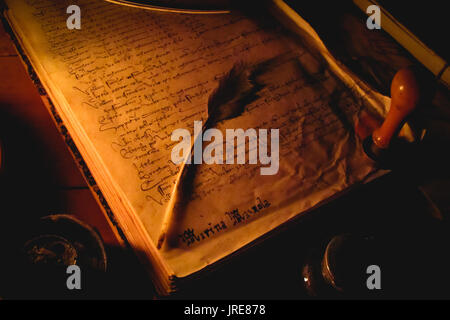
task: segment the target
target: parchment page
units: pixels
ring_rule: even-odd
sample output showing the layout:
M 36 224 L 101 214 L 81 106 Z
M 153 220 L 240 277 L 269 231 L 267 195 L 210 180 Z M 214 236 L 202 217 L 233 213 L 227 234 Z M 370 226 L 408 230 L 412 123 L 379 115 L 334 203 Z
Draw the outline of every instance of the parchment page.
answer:
M 176 275 L 182 277 L 216 261 L 283 223 L 361 181 L 374 170 L 371 161 L 367 160 L 353 131 L 353 122 L 364 101 L 359 94 L 342 83 L 329 69 L 325 61 L 303 45 L 299 39 L 291 37 L 269 18 L 253 19 L 236 12 L 228 15 L 190 15 L 161 13 L 122 7 L 100 1 L 15 0 L 6 2 L 26 35 L 53 88 L 70 107 L 67 111 L 86 136 L 104 166 L 92 171 L 97 178 L 107 177 L 112 182 L 105 188 L 106 194 L 122 195 L 120 202 L 125 203 L 132 209 L 128 214 L 137 216 L 154 243 L 157 239 L 167 204 L 174 189 L 175 181 L 180 166 L 171 162 L 171 152 L 177 142 L 171 140 L 172 131 L 183 127 L 193 133 L 194 120 L 205 122 L 208 116 L 208 99 L 222 77 L 236 64 L 243 63 L 251 67 L 271 60 L 273 66 L 260 75 L 265 85 L 258 92 L 258 98 L 247 105 L 243 114 L 237 118 L 221 122 L 217 127 L 225 134 L 225 129 L 279 129 L 279 171 L 273 175 L 261 175 L 262 164 L 199 164 L 197 170 L 189 203 L 183 212 L 174 218 L 171 235 L 177 245 L 161 252 Z M 73 4 L 80 5 L 82 16 L 81 30 L 68 30 L 66 8 Z

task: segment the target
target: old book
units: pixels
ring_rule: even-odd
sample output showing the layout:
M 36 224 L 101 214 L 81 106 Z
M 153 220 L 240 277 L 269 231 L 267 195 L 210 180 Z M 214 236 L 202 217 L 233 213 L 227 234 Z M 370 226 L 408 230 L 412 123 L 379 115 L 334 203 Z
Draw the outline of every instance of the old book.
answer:
M 230 256 L 256 243 L 265 235 L 351 188 L 376 176 L 379 172 L 371 161 L 365 156 L 360 142 L 353 130 L 359 111 L 366 107 L 383 115 L 390 99 L 375 93 L 334 59 L 311 27 L 282 1 L 269 1 L 268 7 L 254 15 L 246 11 L 217 15 L 169 14 L 119 6 L 104 1 L 6 0 L 7 8 L 5 14 L 26 61 L 38 77 L 42 92 L 50 98 L 52 111 L 63 123 L 96 183 L 95 190 L 130 245 L 148 268 L 160 293 L 169 294 L 183 281 L 189 280 Z M 210 122 L 213 106 L 218 107 L 241 106 L 239 113 L 221 117 L 204 133 L 202 125 Z M 81 30 L 69 29 L 66 22 L 69 16 L 66 10 L 71 4 L 81 8 Z M 181 138 L 189 140 L 189 148 L 200 136 L 204 141 L 194 145 L 193 157 L 181 147 Z M 165 220 L 170 222 L 162 248 L 157 248 Z M 178 188 L 177 200 L 174 196 L 178 186 L 186 184 L 182 168 L 192 172 L 187 188 Z M 244 133 L 243 140 L 233 138 L 232 134 L 238 135 Z M 188 159 L 196 164 L 182 165 Z

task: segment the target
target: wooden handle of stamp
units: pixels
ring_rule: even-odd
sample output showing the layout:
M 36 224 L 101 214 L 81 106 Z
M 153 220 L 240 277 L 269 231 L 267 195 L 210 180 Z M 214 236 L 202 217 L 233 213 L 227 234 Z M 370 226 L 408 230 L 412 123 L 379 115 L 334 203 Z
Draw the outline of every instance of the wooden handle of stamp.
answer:
M 408 68 L 406 68 L 398 71 L 395 75 L 391 84 L 391 106 L 386 118 L 381 126 L 373 132 L 372 137 L 373 141 L 378 147 L 383 149 L 388 148 L 392 138 L 396 135 L 403 125 L 410 113 L 416 109 L 419 104 L 421 95 L 419 83 L 417 76 L 413 70 Z

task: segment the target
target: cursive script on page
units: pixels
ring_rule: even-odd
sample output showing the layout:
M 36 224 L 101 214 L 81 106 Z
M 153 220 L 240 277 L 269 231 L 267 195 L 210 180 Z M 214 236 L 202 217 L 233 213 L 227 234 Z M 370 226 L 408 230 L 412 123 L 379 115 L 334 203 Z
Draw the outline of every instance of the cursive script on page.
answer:
M 25 31 L 41 65 L 48 75 L 49 86 L 61 95 L 70 107 L 65 111 L 73 117 L 74 125 L 85 133 L 105 167 L 99 169 L 98 177 L 110 177 L 113 182 L 107 188 L 124 196 L 152 239 L 156 241 L 165 210 L 171 197 L 180 167 L 171 161 L 171 152 L 176 143 L 170 139 L 174 130 L 185 127 L 192 135 L 195 121 L 206 121 L 208 114 L 208 99 L 223 76 L 238 62 L 253 65 L 269 60 L 276 61 L 275 66 L 259 75 L 265 84 L 257 93 L 258 98 L 246 105 L 244 113 L 235 119 L 222 121 L 216 128 L 225 133 L 226 129 L 279 129 L 279 169 L 273 177 L 260 175 L 261 164 L 202 164 L 198 167 L 188 205 L 174 220 L 171 234 L 178 246 L 163 253 L 177 275 L 185 275 L 225 256 L 300 213 L 306 211 L 362 179 L 375 169 L 365 158 L 352 130 L 353 119 L 365 102 L 338 79 L 319 56 L 267 17 L 249 18 L 238 12 L 225 15 L 198 15 L 170 14 L 122 7 L 101 1 L 69 1 L 81 7 L 82 21 L 81 30 L 68 30 L 66 24 L 68 1 L 22 0 L 7 2 L 25 26 Z M 246 158 L 251 150 L 245 148 Z

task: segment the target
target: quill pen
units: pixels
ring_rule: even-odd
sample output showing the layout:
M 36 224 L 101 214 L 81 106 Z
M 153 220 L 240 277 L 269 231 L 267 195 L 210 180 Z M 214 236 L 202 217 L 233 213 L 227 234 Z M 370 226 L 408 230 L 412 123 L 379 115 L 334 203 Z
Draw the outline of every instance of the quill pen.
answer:
M 240 116 L 245 111 L 245 107 L 258 97 L 258 92 L 264 87 L 264 83 L 257 77 L 274 65 L 275 58 L 273 58 L 252 66 L 247 65 L 241 62 L 236 63 L 229 72 L 222 77 L 217 87 L 210 96 L 208 102 L 208 117 L 201 132 L 213 127 L 220 122 Z M 191 151 L 181 166 L 177 178 L 174 190 L 165 213 L 159 237 L 158 236 L 157 248 L 161 249 L 169 230 L 172 218 L 177 212 L 183 208 L 189 197 L 191 191 L 196 169 L 196 165 L 192 164 L 187 164 L 186 160 L 190 158 L 196 141 L 199 138 L 195 136 L 194 141 L 191 145 Z

